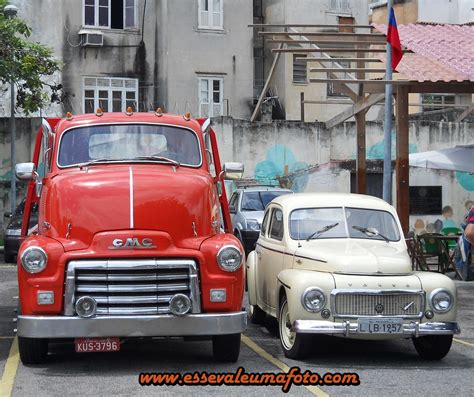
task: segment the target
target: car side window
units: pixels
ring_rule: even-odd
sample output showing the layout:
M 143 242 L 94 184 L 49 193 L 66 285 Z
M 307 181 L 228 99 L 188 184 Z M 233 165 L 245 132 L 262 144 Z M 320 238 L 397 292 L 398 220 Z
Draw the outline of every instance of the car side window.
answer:
M 270 210 L 267 210 L 265 213 L 262 223 L 261 232 L 261 236 L 265 236 L 267 230 L 268 222 L 269 218 Z
M 234 192 L 229 203 L 230 212 L 233 213 L 235 213 L 237 210 L 237 204 L 239 195 L 238 192 Z
M 272 213 L 272 215 L 270 227 L 270 238 L 275 239 L 281 241 L 283 238 L 283 215 L 281 210 L 279 209 L 274 209 Z

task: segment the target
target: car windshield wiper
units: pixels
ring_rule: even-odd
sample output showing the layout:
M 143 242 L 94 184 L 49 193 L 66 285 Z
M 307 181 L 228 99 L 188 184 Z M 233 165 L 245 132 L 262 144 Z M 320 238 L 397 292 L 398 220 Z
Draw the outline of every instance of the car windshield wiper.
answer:
M 313 238 L 317 238 L 322 234 L 330 230 L 338 225 L 340 223 L 335 223 L 326 226 L 318 230 L 309 236 L 306 240 L 307 241 L 308 241 Z
M 133 160 L 137 159 L 138 160 L 145 160 L 158 161 L 168 163 L 178 167 L 180 166 L 180 162 L 177 161 L 166 157 L 154 155 L 150 155 L 148 156 L 138 156 L 133 159 Z
M 354 225 L 352 228 L 359 231 L 363 233 L 369 237 L 374 237 L 378 236 L 385 240 L 388 243 L 391 241 L 385 236 L 381 234 L 380 234 L 378 230 L 374 228 L 367 228 Z
M 106 162 L 110 162 L 123 161 L 123 159 L 119 159 L 103 158 L 98 158 L 89 161 L 77 164 L 76 166 L 81 167 L 83 167 L 98 163 Z

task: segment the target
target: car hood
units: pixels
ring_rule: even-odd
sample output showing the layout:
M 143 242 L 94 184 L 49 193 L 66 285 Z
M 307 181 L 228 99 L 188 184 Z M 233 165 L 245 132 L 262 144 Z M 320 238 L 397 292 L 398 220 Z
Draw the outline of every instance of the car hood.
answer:
M 407 252 L 405 244 L 401 241 L 388 243 L 379 240 L 359 239 L 321 239 L 308 242 L 300 242 L 301 246 L 295 251 L 295 267 L 311 270 L 334 272 L 345 274 L 358 274 L 365 275 L 388 274 L 406 274 L 412 271 L 410 258 Z

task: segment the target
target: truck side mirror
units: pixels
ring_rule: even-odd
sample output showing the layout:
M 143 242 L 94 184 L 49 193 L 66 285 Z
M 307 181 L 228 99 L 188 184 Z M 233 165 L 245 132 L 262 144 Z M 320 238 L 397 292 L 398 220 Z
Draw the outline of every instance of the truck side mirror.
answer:
M 35 164 L 31 162 L 32 163 L 19 163 L 15 165 L 15 174 L 18 180 L 29 181 L 33 179 L 34 179 L 35 169 Z
M 228 162 L 223 164 L 223 171 L 224 179 L 231 180 L 237 180 L 242 178 L 244 171 L 244 166 L 242 163 L 234 162 Z

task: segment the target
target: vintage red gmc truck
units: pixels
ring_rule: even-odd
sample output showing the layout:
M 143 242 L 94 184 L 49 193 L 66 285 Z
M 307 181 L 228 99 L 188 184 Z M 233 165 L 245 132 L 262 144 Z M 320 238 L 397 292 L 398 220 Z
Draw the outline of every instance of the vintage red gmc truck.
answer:
M 227 163 L 221 166 L 215 135 L 208 120 L 195 120 L 190 117 L 164 114 L 159 110 L 148 113 L 98 113 L 45 120 L 36 140 L 33 162 L 15 165 L 18 179 L 29 181 L 22 234 L 25 238 L 18 253 L 18 273 L 20 304 L 18 320 L 18 340 L 21 360 L 25 363 L 41 363 L 48 355 L 48 343 L 57 339 L 74 338 L 77 351 L 115 351 L 124 338 L 173 336 L 192 337 L 209 337 L 213 343 L 213 355 L 217 360 L 234 361 L 238 359 L 241 333 L 246 327 L 246 315 L 242 308 L 244 285 L 243 247 L 233 235 L 223 180 L 235 178 L 244 171 L 239 163 Z M 38 230 L 26 237 L 31 205 L 39 203 Z

